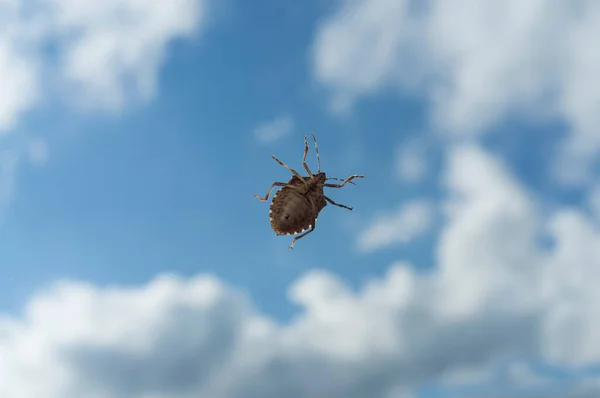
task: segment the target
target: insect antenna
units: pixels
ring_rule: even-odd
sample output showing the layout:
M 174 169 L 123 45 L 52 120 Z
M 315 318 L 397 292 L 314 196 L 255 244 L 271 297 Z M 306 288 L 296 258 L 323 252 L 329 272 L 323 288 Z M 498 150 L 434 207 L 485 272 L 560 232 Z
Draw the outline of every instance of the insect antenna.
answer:
M 316 153 L 318 164 L 318 174 L 321 170 L 321 164 L 318 147 L 316 137 L 314 133 L 314 131 L 312 134 L 315 146 Z
M 325 179 L 327 180 L 325 181 L 330 180 L 345 181 L 345 180 L 341 178 L 329 177 Z M 352 181 L 348 181 L 348 183 L 352 184 L 353 185 L 357 185 Z
M 340 188 L 344 186 L 348 183 L 352 183 L 352 180 L 356 178 L 364 178 L 364 176 L 362 175 L 353 175 L 343 180 L 343 184 L 323 184 L 323 186 L 333 188 Z
M 313 175 L 306 162 L 306 159 L 308 151 L 308 144 L 307 137 L 305 134 L 304 139 L 304 150 L 302 162 L 303 166 L 312 180 L 313 176 Z

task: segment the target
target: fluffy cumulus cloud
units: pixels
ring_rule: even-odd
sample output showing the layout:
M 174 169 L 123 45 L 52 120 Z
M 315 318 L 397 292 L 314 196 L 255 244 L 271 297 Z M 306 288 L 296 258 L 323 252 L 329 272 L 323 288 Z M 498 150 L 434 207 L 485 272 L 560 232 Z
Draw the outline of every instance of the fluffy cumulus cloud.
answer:
M 600 4 L 593 0 L 584 0 L 572 2 L 525 0 L 494 1 L 464 0 L 453 1 L 433 0 L 423 4 L 408 0 L 376 0 L 367 2 L 343 1 L 335 12 L 318 28 L 313 48 L 315 78 L 332 90 L 334 107 L 348 107 L 360 96 L 369 96 L 391 86 L 420 96 L 425 95 L 432 105 L 432 125 L 436 130 L 464 136 L 475 136 L 511 116 L 523 117 L 530 121 L 545 120 L 566 122 L 569 133 L 564 145 L 558 175 L 563 181 L 577 182 L 586 179 L 589 164 L 600 151 L 600 79 L 595 71 L 600 70 L 600 53 L 593 50 L 600 31 Z
M 384 277 L 368 281 L 355 291 L 337 276 L 323 270 L 311 270 L 289 287 L 289 299 L 301 308 L 297 316 L 288 323 L 280 323 L 256 310 L 248 296 L 208 275 L 187 279 L 164 275 L 141 287 L 99 287 L 77 282 L 62 282 L 32 298 L 21 317 L 4 317 L 0 323 L 0 396 L 14 398 L 74 398 L 78 397 L 177 398 L 308 397 L 312 398 L 355 397 L 389 398 L 417 396 L 419 386 L 432 383 L 453 388 L 493 379 L 499 366 L 517 359 L 510 374 L 515 388 L 541 387 L 529 396 L 549 397 L 553 381 L 547 382 L 530 367 L 519 366 L 522 360 L 537 359 L 567 368 L 582 369 L 600 362 L 600 294 L 596 286 L 600 275 L 600 229 L 576 209 L 559 209 L 548 217 L 541 217 L 536 199 L 511 175 L 500 161 L 477 147 L 465 146 L 451 150 L 444 179 L 448 200 L 442 204 L 446 219 L 436 251 L 437 266 L 428 273 L 418 273 L 406 262 L 393 263 Z M 565 396 L 590 398 L 598 393 L 598 379 L 586 373 L 562 390 Z M 501 396 L 503 392 L 492 384 L 492 390 L 480 390 L 476 396 Z M 553 243 L 543 244 L 541 237 Z
M 151 3 L 135 0 L 111 0 L 88 3 L 72 0 L 36 0 L 32 2 L 17 0 L 0 2 L 0 84 L 3 94 L 0 104 L 0 130 L 7 130 L 14 126 L 20 115 L 32 107 L 40 98 L 58 95 L 73 105 L 83 101 L 89 105 L 119 109 L 131 101 L 147 100 L 155 94 L 158 69 L 162 65 L 169 43 L 178 38 L 186 38 L 196 33 L 204 18 L 205 0 L 179 0 Z
M 195 33 L 204 16 L 203 0 L 179 0 L 152 3 L 136 0 L 113 0 L 96 2 L 89 4 L 74 0 L 53 1 L 49 0 L 40 0 L 39 7 L 48 29 L 60 44 L 60 66 L 68 82 L 81 89 L 85 99 L 93 99 L 93 103 L 112 107 L 122 107 L 129 98 L 146 100 L 154 95 L 156 90 L 157 73 L 164 60 L 168 44 L 176 39 L 189 37 Z

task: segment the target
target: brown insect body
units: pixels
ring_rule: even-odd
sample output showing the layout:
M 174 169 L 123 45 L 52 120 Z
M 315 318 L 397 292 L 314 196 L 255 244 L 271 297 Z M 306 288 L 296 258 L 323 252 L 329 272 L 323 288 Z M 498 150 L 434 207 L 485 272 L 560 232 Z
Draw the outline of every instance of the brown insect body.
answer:
M 321 172 L 314 176 L 314 180 L 304 176 L 307 186 L 294 175 L 285 186 L 274 195 L 270 208 L 270 220 L 273 231 L 278 235 L 288 235 L 301 233 L 313 227 L 320 212 L 327 204 L 324 195 L 323 187 L 326 177 L 325 173 Z
M 304 154 L 302 164 L 309 175 L 304 177 L 272 155 L 273 159 L 293 173 L 293 177 L 286 183 L 278 182 L 273 183 L 266 195 L 262 198 L 255 193 L 256 198 L 262 201 L 266 201 L 274 187 L 284 187 L 273 196 L 270 208 L 270 221 L 273 231 L 278 235 L 293 235 L 301 233 L 293 239 L 289 248 L 293 249 L 295 242 L 314 230 L 317 218 L 320 213 L 329 203 L 335 206 L 351 210 L 352 208 L 335 202 L 324 194 L 324 187 L 341 188 L 348 183 L 355 184 L 351 181 L 356 178 L 365 178 L 361 175 L 352 175 L 344 180 L 337 178 L 327 178 L 325 173 L 320 170 L 320 160 L 316 138 L 313 132 L 316 153 L 319 167 L 317 173 L 313 175 L 306 163 L 306 158 L 308 150 L 308 143 L 306 135 L 304 139 Z M 326 180 L 342 180 L 343 184 L 328 184 Z

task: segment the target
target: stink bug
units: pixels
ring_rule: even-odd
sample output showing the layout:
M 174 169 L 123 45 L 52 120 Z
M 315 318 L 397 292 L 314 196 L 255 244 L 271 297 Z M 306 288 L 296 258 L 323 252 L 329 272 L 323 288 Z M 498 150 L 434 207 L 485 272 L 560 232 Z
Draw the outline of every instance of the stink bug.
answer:
M 321 172 L 321 165 L 316 138 L 313 132 L 313 135 L 318 165 L 318 172 L 313 175 L 306 162 L 308 147 L 307 137 L 304 135 L 304 151 L 302 164 L 309 176 L 304 177 L 281 161 L 273 155 L 271 157 L 294 175 L 287 183 L 274 182 L 263 199 L 255 193 L 254 197 L 262 201 L 267 201 L 270 194 L 275 186 L 284 187 L 273 196 L 270 208 L 270 221 L 273 231 L 278 235 L 291 235 L 302 234 L 294 237 L 289 248 L 293 249 L 296 241 L 313 231 L 319 214 L 328 202 L 333 205 L 350 210 L 353 208 L 335 202 L 324 194 L 323 187 L 340 188 L 349 183 L 356 185 L 351 181 L 356 178 L 365 178 L 361 175 L 352 175 L 344 180 L 337 178 L 327 178 L 325 172 Z M 327 180 L 333 180 L 344 181 L 340 184 L 334 184 L 326 183 Z

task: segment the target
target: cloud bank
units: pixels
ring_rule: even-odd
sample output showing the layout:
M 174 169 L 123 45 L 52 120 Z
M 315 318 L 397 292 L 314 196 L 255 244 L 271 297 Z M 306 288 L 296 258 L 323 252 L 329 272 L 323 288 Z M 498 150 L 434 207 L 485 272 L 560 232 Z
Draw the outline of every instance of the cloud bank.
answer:
M 506 169 L 501 161 L 476 146 L 460 146 L 449 151 L 444 181 L 448 199 L 441 203 L 446 219 L 436 250 L 437 265 L 430 273 L 417 273 L 411 264 L 402 261 L 392 264 L 384 277 L 369 280 L 355 292 L 335 275 L 320 269 L 308 272 L 290 287 L 288 298 L 301 308 L 294 320 L 283 324 L 260 312 L 245 294 L 206 274 L 187 279 L 171 275 L 162 275 L 142 287 L 102 287 L 66 280 L 32 298 L 21 317 L 4 317 L 0 324 L 0 396 L 14 398 L 74 398 L 78 397 L 177 398 L 289 397 L 307 398 L 412 396 L 425 383 L 448 385 L 482 382 L 481 369 L 492 375 L 498 364 L 535 358 L 575 369 L 600 362 L 600 299 L 596 281 L 600 278 L 600 231 L 597 224 L 575 209 L 564 208 L 543 219 L 536 199 Z M 599 392 L 592 379 L 576 384 L 568 393 L 589 389 L 590 398 Z M 552 240 L 551 246 L 540 243 L 540 236 Z M 517 382 L 515 387 L 525 387 L 527 383 Z

